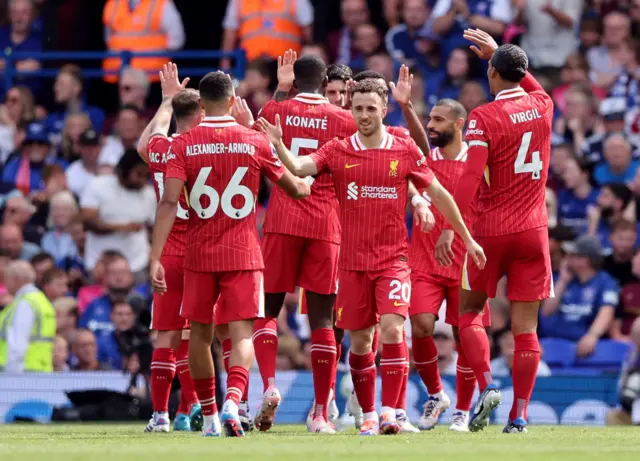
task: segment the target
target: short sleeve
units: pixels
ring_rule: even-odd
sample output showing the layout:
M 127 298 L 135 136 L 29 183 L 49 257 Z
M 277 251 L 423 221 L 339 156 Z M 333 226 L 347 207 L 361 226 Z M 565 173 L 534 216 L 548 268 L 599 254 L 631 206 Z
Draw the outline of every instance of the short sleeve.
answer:
M 469 115 L 469 121 L 465 135 L 465 139 L 469 147 L 479 146 L 489 148 L 489 140 L 487 136 L 487 129 L 483 115 L 475 110 Z
M 239 28 L 238 15 L 238 7 L 237 0 L 230 0 L 230 1 L 227 7 L 223 21 L 223 28 L 226 30 L 236 30 Z
M 100 209 L 101 199 L 100 186 L 101 178 L 95 176 L 89 183 L 82 195 L 80 200 L 81 208 L 96 209 Z
M 280 160 L 274 147 L 266 139 L 258 144 L 257 148 L 256 157 L 258 159 L 261 171 L 268 179 L 275 183 L 278 182 L 285 173 L 285 168 Z
M 184 143 L 178 138 L 172 142 L 167 154 L 166 178 L 172 178 L 179 179 L 186 183 L 187 177 L 186 173 L 185 150 Z
M 330 170 L 330 164 L 329 164 L 332 154 L 335 150 L 337 146 L 337 141 L 332 140 L 316 151 L 309 156 L 314 162 L 319 173 L 325 172 Z
M 619 300 L 619 287 L 617 281 L 611 277 L 607 276 L 604 280 L 601 293 L 601 297 L 600 302 L 598 308 L 605 306 L 610 306 L 617 307 Z
M 434 175 L 431 169 L 428 167 L 426 157 L 417 145 L 412 140 L 408 142 L 407 158 L 408 164 L 408 177 L 418 189 L 424 189 L 430 186 L 434 179 Z

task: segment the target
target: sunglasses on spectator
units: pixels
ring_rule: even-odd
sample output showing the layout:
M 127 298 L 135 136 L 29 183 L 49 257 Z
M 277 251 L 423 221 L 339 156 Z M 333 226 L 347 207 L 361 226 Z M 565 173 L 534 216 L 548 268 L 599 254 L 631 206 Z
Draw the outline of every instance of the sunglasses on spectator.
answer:
M 126 92 L 128 92 L 132 90 L 133 88 L 133 86 L 129 85 L 122 85 L 121 84 L 120 89 Z

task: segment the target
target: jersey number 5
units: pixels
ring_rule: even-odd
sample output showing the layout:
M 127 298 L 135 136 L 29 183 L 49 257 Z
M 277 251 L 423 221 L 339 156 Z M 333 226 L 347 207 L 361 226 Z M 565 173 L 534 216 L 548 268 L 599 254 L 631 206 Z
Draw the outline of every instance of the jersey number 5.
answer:
M 319 141 L 314 139 L 302 138 L 292 138 L 291 143 L 290 150 L 293 156 L 298 157 L 299 155 L 299 150 L 303 148 L 313 149 L 314 151 L 318 149 Z M 316 179 L 308 175 L 307 180 L 308 184 L 311 186 Z
M 526 162 L 532 138 L 532 132 L 527 132 L 523 135 L 514 166 L 514 170 L 515 174 L 525 174 L 530 173 L 533 180 L 540 180 L 540 173 L 543 168 L 543 163 L 540 159 L 540 151 L 535 151 L 531 153 L 531 162 Z
M 157 184 L 160 197 L 164 196 L 164 174 L 161 172 L 155 172 L 154 175 L 154 179 Z M 188 211 L 182 208 L 180 204 L 178 204 L 177 215 L 176 213 L 177 218 L 185 220 L 188 219 Z
M 212 167 L 202 167 L 197 177 L 189 196 L 189 202 L 191 207 L 201 219 L 208 219 L 214 216 L 219 206 L 226 216 L 232 219 L 242 219 L 250 215 L 254 208 L 254 194 L 247 186 L 240 184 L 248 170 L 248 167 L 238 167 L 229 181 L 221 195 L 213 187 L 205 184 L 211 172 Z M 237 208 L 233 206 L 232 201 L 235 196 L 243 196 L 244 202 L 241 208 Z M 209 202 L 206 208 L 202 206 L 201 199 L 203 195 L 208 196 Z

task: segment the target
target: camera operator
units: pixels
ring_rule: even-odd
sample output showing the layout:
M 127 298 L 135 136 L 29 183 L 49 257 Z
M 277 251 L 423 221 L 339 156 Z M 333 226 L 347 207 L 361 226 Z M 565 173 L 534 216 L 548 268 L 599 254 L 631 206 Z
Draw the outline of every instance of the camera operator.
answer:
M 607 425 L 640 425 L 640 317 L 632 325 L 630 336 L 634 346 L 632 353 L 628 356 L 624 363 L 619 384 L 619 407 L 609 412 L 606 419 Z

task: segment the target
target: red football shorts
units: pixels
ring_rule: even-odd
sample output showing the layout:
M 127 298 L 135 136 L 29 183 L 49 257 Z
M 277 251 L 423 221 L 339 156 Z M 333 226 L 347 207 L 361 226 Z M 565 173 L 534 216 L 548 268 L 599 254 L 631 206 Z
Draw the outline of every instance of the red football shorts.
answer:
M 443 301 L 446 300 L 446 313 L 445 322 L 450 325 L 454 326 L 458 326 L 459 316 L 459 298 L 460 282 L 457 280 L 436 275 L 432 275 L 421 271 L 412 271 L 411 276 L 411 301 L 409 311 L 410 316 L 426 313 L 435 315 L 437 319 Z M 483 314 L 483 323 L 486 327 L 491 325 L 491 317 L 488 302 L 486 302 Z
M 165 271 L 165 278 L 167 286 L 167 291 L 162 295 L 154 293 L 152 306 L 151 329 L 161 331 L 175 331 L 189 328 L 189 321 L 180 315 L 183 298 L 183 293 L 184 271 L 183 266 L 184 256 L 162 256 L 160 261 Z
M 204 272 L 196 272 L 185 270 L 184 285 L 184 295 L 181 315 L 192 321 L 205 324 L 224 324 L 235 321 L 256 319 L 264 316 L 264 303 L 262 271 L 258 270 L 254 271 Z
M 475 240 L 483 247 L 487 260 L 484 270 L 478 269 L 472 259 L 466 256 L 462 276 L 462 287 L 467 290 L 485 292 L 489 298 L 495 298 L 497 285 L 501 278 L 506 274 L 507 284 L 507 296 L 510 301 L 532 302 L 545 299 L 553 296 L 553 286 L 548 237 L 548 229 L 544 227 L 507 235 L 491 237 L 479 237 Z
M 361 330 L 379 324 L 380 316 L 386 314 L 396 314 L 407 317 L 411 295 L 410 269 L 406 262 L 399 262 L 392 267 L 376 271 L 355 271 L 339 270 L 339 284 L 336 304 L 337 308 L 337 328 L 349 330 Z
M 297 286 L 319 294 L 336 294 L 337 266 L 339 251 L 339 245 L 335 243 L 282 234 L 268 233 L 263 238 L 261 247 L 265 265 L 265 293 L 293 293 Z

